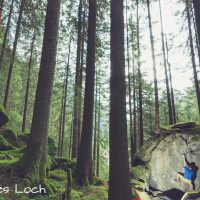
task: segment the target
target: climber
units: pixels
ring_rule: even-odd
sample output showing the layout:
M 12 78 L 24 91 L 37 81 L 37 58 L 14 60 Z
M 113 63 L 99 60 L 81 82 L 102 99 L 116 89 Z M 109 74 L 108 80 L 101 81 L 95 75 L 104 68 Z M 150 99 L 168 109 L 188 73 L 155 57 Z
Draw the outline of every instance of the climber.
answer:
M 189 184 L 193 189 L 194 191 L 195 189 L 194 179 L 195 173 L 195 169 L 194 171 L 192 163 L 189 163 L 187 159 L 185 154 L 183 154 L 184 161 L 184 165 L 183 170 L 184 168 L 184 173 L 179 172 L 177 173 L 177 177 L 176 181 L 179 182 L 181 181 L 179 180 L 181 180 L 187 184 Z

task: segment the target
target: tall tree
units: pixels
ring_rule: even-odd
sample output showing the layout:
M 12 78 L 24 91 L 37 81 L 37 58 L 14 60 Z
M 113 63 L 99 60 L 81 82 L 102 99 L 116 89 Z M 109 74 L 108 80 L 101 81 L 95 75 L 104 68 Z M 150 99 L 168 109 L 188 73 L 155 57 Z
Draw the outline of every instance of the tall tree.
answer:
M 97 124 L 98 122 L 97 131 L 97 147 L 96 158 L 97 156 L 96 161 L 96 176 L 99 177 L 100 169 L 100 130 L 101 114 L 101 100 L 100 93 L 101 91 L 99 86 L 98 90 L 99 88 L 98 95 L 99 95 L 98 98 L 98 114 L 97 118 L 98 116 Z
M 163 60 L 165 75 L 166 88 L 167 94 L 168 110 L 169 120 L 169 124 L 172 125 L 173 123 L 172 105 L 171 101 L 171 97 L 169 85 L 169 81 L 167 67 L 166 53 L 164 37 L 163 23 L 162 12 L 161 1 L 159 0 L 159 7 L 160 15 L 161 31 L 162 46 Z
M 186 8 L 188 24 L 189 36 L 190 45 L 191 55 L 193 71 L 195 87 L 196 91 L 197 100 L 199 111 L 199 115 L 200 113 L 200 93 L 199 82 L 197 72 L 196 66 L 195 55 L 193 43 L 192 30 L 191 26 L 191 22 L 190 9 L 189 0 L 186 0 Z
M 1 0 L 0 7 L 0 27 L 2 23 L 2 14 L 3 16 L 2 12 L 3 14 L 4 1 L 5 0 Z
M 79 86 L 80 88 L 81 64 L 81 49 L 82 31 L 82 13 L 83 1 L 81 0 L 79 1 L 78 16 L 78 24 L 77 43 L 77 47 L 76 64 L 76 68 L 75 85 L 74 104 L 74 112 L 73 127 L 73 131 L 72 150 L 72 158 L 77 158 L 78 153 L 79 139 L 79 120 L 80 116 L 79 109 L 80 90 Z
M 132 196 L 131 188 L 129 167 L 128 152 L 127 130 L 126 109 L 125 69 L 124 44 L 124 28 L 123 5 L 123 0 L 111 0 L 111 71 L 110 88 L 111 92 L 110 101 L 110 125 L 109 136 L 110 154 L 109 177 L 109 191 L 108 200 L 131 200 Z
M 98 109 L 97 105 L 98 101 L 98 92 L 97 79 L 98 81 L 97 71 L 96 74 L 95 89 L 95 102 L 94 109 L 95 107 L 94 112 L 94 132 L 93 147 L 93 177 L 95 177 L 96 173 L 96 163 L 97 159 L 96 161 L 97 157 L 97 132 L 98 126 L 97 121 Z
M 167 36 L 166 39 L 166 48 L 167 54 L 166 56 L 168 68 L 169 74 L 169 80 L 170 84 L 171 96 L 172 109 L 173 117 L 173 124 L 176 124 L 176 110 L 175 105 L 174 92 L 172 80 L 171 63 L 170 65 L 169 58 L 169 49 L 167 40 Z
M 70 38 L 69 47 L 68 54 L 67 63 L 66 72 L 65 74 L 64 87 L 63 104 L 62 124 L 61 132 L 61 136 L 60 151 L 60 156 L 63 156 L 64 142 L 65 129 L 66 121 L 66 114 L 67 98 L 68 86 L 69 72 L 70 62 L 71 46 L 71 40 Z
M 96 0 L 89 0 L 89 5 L 88 28 L 88 38 L 86 68 L 85 94 L 84 104 L 83 119 L 82 132 L 80 145 L 79 149 L 77 162 L 76 169 L 76 184 L 79 185 L 83 185 L 88 184 L 88 181 L 92 182 L 92 144 L 93 122 L 93 116 L 94 94 L 94 89 L 95 67 L 95 58 L 96 36 Z
M 132 83 L 133 87 L 133 135 L 131 137 L 131 164 L 133 167 L 134 163 L 133 164 L 134 157 L 135 152 L 136 154 L 137 148 L 137 127 L 136 110 L 136 85 L 135 68 L 134 51 L 135 50 L 134 47 L 134 37 L 135 39 L 133 27 L 132 25 L 131 35 L 132 43 L 132 53 L 133 59 L 132 63 L 133 67 L 132 68 L 133 79 Z
M 141 67 L 140 56 L 141 58 L 140 41 L 140 36 L 139 32 L 140 34 L 139 19 L 139 2 L 138 0 L 136 1 L 137 5 L 137 46 L 138 56 L 137 54 L 138 58 L 138 74 L 139 84 L 138 82 L 139 86 L 139 135 L 140 141 L 139 139 L 140 147 L 142 147 L 144 142 L 143 123 L 143 103 L 142 86 L 142 82 Z
M 148 17 L 149 25 L 150 37 L 151 49 L 153 65 L 154 84 L 155 100 L 155 131 L 156 135 L 158 135 L 160 131 L 160 125 L 159 108 L 159 101 L 158 88 L 157 73 L 156 64 L 155 51 L 153 35 L 152 24 L 151 15 L 150 4 L 150 0 L 147 0 Z
M 193 4 L 195 15 L 196 24 L 198 36 L 198 40 L 200 41 L 200 1 L 198 0 L 193 0 Z
M 57 41 L 60 9 L 60 0 L 48 0 L 47 5 L 44 36 L 43 43 L 42 53 L 40 66 L 39 77 L 36 94 L 31 130 L 28 142 L 28 145 L 22 157 L 16 166 L 17 173 L 21 176 L 30 176 L 35 175 L 37 178 L 39 174 L 42 181 L 45 177 L 45 170 L 43 169 L 40 170 L 40 166 L 45 167 L 45 163 L 43 163 L 46 153 L 45 153 L 48 136 L 48 124 L 50 109 L 51 100 L 53 84 L 55 67 L 56 61 Z
M 131 94 L 132 96 L 131 89 L 131 79 L 130 64 L 130 60 L 129 43 L 129 31 L 128 14 L 128 1 L 126 0 L 126 35 L 127 33 L 126 40 L 126 49 L 127 47 L 126 52 L 127 61 L 128 75 L 128 92 L 129 108 L 129 116 L 130 124 L 129 122 L 130 137 L 132 137 L 133 133 L 133 123 L 132 106 L 132 98 Z
M 4 35 L 3 42 L 1 50 L 0 59 L 0 71 L 1 71 L 3 63 L 3 59 L 5 51 L 7 40 L 8 34 L 10 29 L 11 19 L 13 11 L 14 0 L 12 0 L 10 7 L 9 13 L 8 16 L 8 20 L 6 26 L 5 32 Z
M 33 55 L 34 46 L 36 34 L 36 33 L 34 30 L 32 41 L 31 43 L 30 54 L 28 69 L 28 76 L 26 86 L 25 98 L 24 105 L 23 119 L 22 124 L 22 133 L 26 132 L 25 131 L 26 123 L 27 112 L 28 104 L 29 91 L 30 83 L 30 78 L 32 65 Z
M 20 34 L 21 25 L 22 17 L 23 13 L 26 0 L 21 0 L 21 2 L 19 12 L 17 23 L 16 29 L 14 42 L 13 45 L 12 54 L 11 58 L 10 63 L 8 74 L 6 86 L 4 101 L 4 105 L 5 109 L 7 109 L 10 92 L 10 86 L 12 77 L 12 73 L 13 71 L 15 58 L 17 47 L 18 41 Z

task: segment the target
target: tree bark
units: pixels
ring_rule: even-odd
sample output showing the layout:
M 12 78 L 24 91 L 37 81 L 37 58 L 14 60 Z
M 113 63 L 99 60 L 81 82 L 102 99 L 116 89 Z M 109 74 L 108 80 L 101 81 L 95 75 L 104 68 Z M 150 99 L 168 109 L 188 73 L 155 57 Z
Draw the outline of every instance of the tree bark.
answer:
M 129 32 L 128 17 L 128 4 L 127 0 L 126 1 L 126 29 L 127 35 L 126 40 L 127 56 L 127 60 L 128 76 L 128 89 L 129 105 L 129 113 L 130 123 L 129 125 L 130 129 L 129 127 L 130 133 L 130 138 L 132 137 L 133 133 L 133 122 L 132 107 L 131 91 L 131 80 L 130 65 L 130 61 L 129 46 Z
M 164 35 L 163 26 L 162 11 L 161 4 L 160 0 L 159 1 L 159 6 L 160 14 L 161 30 L 162 46 L 163 60 L 165 75 L 166 88 L 167 92 L 167 96 L 168 108 L 169 124 L 172 125 L 173 123 L 173 115 L 172 110 L 171 95 L 170 93 L 169 82 L 167 69 L 166 52 L 165 48 Z
M 139 84 L 138 82 L 139 86 L 139 139 L 140 137 L 139 143 L 140 147 L 142 147 L 144 143 L 144 139 L 143 126 L 143 105 L 142 88 L 141 66 L 140 59 L 141 55 L 140 44 L 139 25 L 139 7 L 138 3 L 139 4 L 138 0 L 137 1 L 137 42 L 138 58 L 138 74 Z
M 16 170 L 19 176 L 31 176 L 38 177 L 44 179 L 45 174 L 40 173 L 46 171 L 41 169 L 41 166 L 45 167 L 45 164 L 41 162 L 44 161 L 44 157 L 47 153 L 45 152 L 48 135 L 48 124 L 50 109 L 53 85 L 54 75 L 56 60 L 57 43 L 60 8 L 60 0 L 48 0 L 47 7 L 45 23 L 45 27 L 42 52 L 38 83 L 37 88 L 33 116 L 30 137 L 29 135 L 28 145 L 22 157 L 16 166 Z
M 21 0 L 20 10 L 19 11 L 19 15 L 18 17 L 16 30 L 15 37 L 14 41 L 13 46 L 12 54 L 9 68 L 7 80 L 5 93 L 4 102 L 4 106 L 7 111 L 7 109 L 8 104 L 10 89 L 10 85 L 12 77 L 13 67 L 14 67 L 14 63 L 16 52 L 17 47 L 18 39 L 20 35 L 21 24 L 23 12 L 25 4 L 25 0 Z
M 30 79 L 32 64 L 33 54 L 35 39 L 36 35 L 35 31 L 34 31 L 32 40 L 30 52 L 30 56 L 28 70 L 28 76 L 26 86 L 25 98 L 24 109 L 23 115 L 22 128 L 22 133 L 26 132 L 25 131 L 26 123 L 27 110 L 28 106 L 29 90 L 30 84 Z
M 174 92 L 172 80 L 171 65 L 169 61 L 169 51 L 167 39 L 166 37 L 166 42 L 167 58 L 167 62 L 169 74 L 170 87 L 171 91 L 171 96 L 172 106 L 173 120 L 173 124 L 176 124 L 176 109 L 175 105 Z
M 79 4 L 78 15 L 78 23 L 77 48 L 76 67 L 75 87 L 74 106 L 74 110 L 73 129 L 73 133 L 72 152 L 72 159 L 75 158 L 77 158 L 79 142 L 79 134 L 78 130 L 79 126 L 79 119 L 80 115 L 79 110 L 80 87 L 80 79 L 81 67 L 80 63 L 81 55 L 81 46 L 82 32 L 81 34 L 82 28 L 82 10 L 83 4 L 82 0 L 80 0 Z
M 14 0 L 12 0 L 10 7 L 9 13 L 8 15 L 8 19 L 5 32 L 4 35 L 3 42 L 1 50 L 0 59 L 0 71 L 1 71 L 3 63 L 3 59 L 5 51 L 7 40 L 7 38 L 10 28 L 11 19 L 13 11 Z
M 190 1 L 186 0 L 186 9 L 187 15 L 188 25 L 189 33 L 189 37 L 191 52 L 192 65 L 193 69 L 194 80 L 196 92 L 198 106 L 199 110 L 199 115 L 200 113 L 200 93 L 199 82 L 197 74 L 196 66 L 195 57 L 193 42 L 192 33 L 191 24 L 191 20 L 189 6 L 189 2 Z
M 64 142 L 65 129 L 66 119 L 66 107 L 67 99 L 68 83 L 69 72 L 70 62 L 71 46 L 71 38 L 69 44 L 68 56 L 67 61 L 67 65 L 65 79 L 64 89 L 63 104 L 64 102 L 63 107 L 63 113 L 62 117 L 63 117 L 62 121 L 61 136 L 61 145 L 60 154 L 61 158 L 63 156 Z
M 95 115 L 94 122 L 94 133 L 93 148 L 93 179 L 96 175 L 96 167 L 97 151 L 97 127 L 98 129 L 97 122 L 97 115 L 98 111 L 97 107 L 98 99 L 98 92 L 97 83 L 98 85 L 97 80 L 98 80 L 97 77 L 97 71 L 96 73 L 96 77 L 95 92 L 95 104 L 94 117 Z
M 198 41 L 200 41 L 200 1 L 198 0 L 193 0 L 193 4 L 195 15 L 196 24 L 198 36 Z
M 96 166 L 96 176 L 99 177 L 100 169 L 100 131 L 101 115 L 101 103 L 100 92 L 100 88 L 99 86 L 99 90 L 98 105 L 98 124 L 97 139 L 97 156 L 96 161 L 97 159 Z
M 1 0 L 0 9 L 0 26 L 2 25 L 2 21 L 3 15 L 2 17 L 3 13 L 4 1 L 5 0 Z
M 124 45 L 124 28 L 123 5 L 123 0 L 111 0 L 111 71 L 110 88 L 111 92 L 110 101 L 110 119 L 109 136 L 110 154 L 109 177 L 109 189 L 108 200 L 131 200 L 132 196 L 131 188 L 129 167 L 128 152 L 127 130 L 126 107 L 126 99 L 125 76 L 125 68 Z
M 93 121 L 93 116 L 94 94 L 94 87 L 95 67 L 95 63 L 96 31 L 96 0 L 89 0 L 89 5 L 88 28 L 88 35 L 87 58 L 86 72 L 85 91 L 84 108 L 83 117 L 83 122 L 81 139 L 80 146 L 78 154 L 78 158 L 76 168 L 76 184 L 79 185 L 87 185 L 89 181 L 90 183 L 92 180 L 92 143 Z
M 154 43 L 152 27 L 151 13 L 150 8 L 150 0 L 147 0 L 148 17 L 149 25 L 150 37 L 151 49 L 152 55 L 153 67 L 154 83 L 155 100 L 155 132 L 156 136 L 159 135 L 160 129 L 160 124 L 159 107 L 159 98 L 158 91 L 157 74 L 156 63 L 155 52 Z
M 133 65 L 132 71 L 133 69 L 133 82 L 132 80 L 133 86 L 133 135 L 131 137 L 131 165 L 133 168 L 134 162 L 133 164 L 134 156 L 134 155 L 137 151 L 137 127 L 136 110 L 136 84 L 135 73 L 135 69 L 134 52 L 134 43 L 133 45 L 134 39 L 134 31 L 133 28 L 131 32 L 132 42 L 132 49 L 133 61 L 132 65 Z

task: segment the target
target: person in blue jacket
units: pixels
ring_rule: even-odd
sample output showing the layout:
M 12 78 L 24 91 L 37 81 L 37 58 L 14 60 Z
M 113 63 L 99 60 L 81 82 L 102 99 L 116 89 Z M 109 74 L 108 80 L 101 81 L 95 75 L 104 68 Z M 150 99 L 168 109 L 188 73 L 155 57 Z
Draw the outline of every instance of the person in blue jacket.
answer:
M 194 167 L 191 162 L 190 164 L 187 159 L 185 154 L 183 154 L 184 161 L 184 165 L 183 170 L 184 168 L 184 173 L 179 172 L 177 173 L 177 177 L 176 181 L 179 182 L 181 181 L 179 180 L 181 180 L 187 184 L 189 184 L 193 189 L 194 191 L 195 189 L 195 185 L 194 183 L 195 171 Z

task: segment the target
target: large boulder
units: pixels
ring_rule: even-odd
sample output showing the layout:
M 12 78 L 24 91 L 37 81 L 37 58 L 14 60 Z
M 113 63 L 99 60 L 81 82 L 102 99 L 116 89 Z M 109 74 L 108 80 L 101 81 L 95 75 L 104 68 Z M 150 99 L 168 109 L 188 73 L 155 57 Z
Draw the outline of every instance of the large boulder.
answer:
M 184 124 L 174 126 L 169 129 L 164 131 L 161 137 L 157 139 L 151 138 L 145 145 L 138 153 L 135 158 L 135 166 L 132 171 L 133 184 L 136 189 L 138 188 L 144 192 L 160 199 L 171 199 L 178 200 L 182 198 L 177 198 L 177 191 L 180 191 L 180 196 L 187 192 L 192 191 L 191 186 L 182 182 L 178 183 L 174 180 L 176 177 L 177 172 L 182 172 L 183 170 L 184 161 L 182 155 L 186 154 L 189 162 L 195 162 L 195 168 L 197 171 L 195 182 L 196 189 L 200 188 L 200 174 L 198 170 L 200 166 L 200 126 L 198 126 L 193 123 L 187 124 L 186 124 L 184 129 Z M 139 174 L 139 178 L 136 174 Z M 173 194 L 175 195 L 173 198 Z

